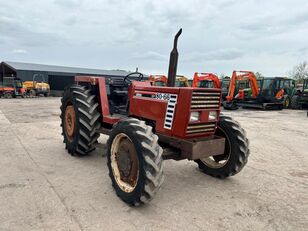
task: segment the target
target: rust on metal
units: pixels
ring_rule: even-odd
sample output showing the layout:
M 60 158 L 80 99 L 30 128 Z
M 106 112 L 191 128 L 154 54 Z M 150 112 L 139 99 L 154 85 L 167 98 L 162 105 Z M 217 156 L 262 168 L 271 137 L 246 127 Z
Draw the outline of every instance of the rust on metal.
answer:
M 225 150 L 225 138 L 216 136 L 206 137 L 208 138 L 203 138 L 188 140 L 174 138 L 170 137 L 160 134 L 158 134 L 159 138 L 162 142 L 167 143 L 174 149 L 174 154 L 181 155 L 176 159 L 184 159 L 186 158 L 190 160 L 194 160 L 224 154 Z M 174 158 L 170 150 L 165 154 L 173 158 Z M 168 157 L 163 159 L 169 159 Z
M 120 133 L 114 138 L 111 149 L 111 163 L 113 174 L 118 185 L 122 190 L 128 193 L 132 192 L 135 188 L 137 184 L 139 177 L 139 161 L 137 153 L 134 145 L 130 138 L 124 133 Z
M 68 138 L 70 141 L 74 139 L 73 138 L 75 133 L 76 120 L 76 116 L 75 112 L 74 107 L 73 105 L 69 105 L 66 107 L 65 114 L 65 128 L 66 134 Z

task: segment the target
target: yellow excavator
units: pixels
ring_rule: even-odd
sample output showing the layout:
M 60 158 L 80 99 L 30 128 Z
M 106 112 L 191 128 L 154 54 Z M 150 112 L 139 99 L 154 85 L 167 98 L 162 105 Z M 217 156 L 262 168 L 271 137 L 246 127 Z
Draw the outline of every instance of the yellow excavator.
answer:
M 178 87 L 190 87 L 190 85 L 187 77 L 181 75 L 177 75 L 176 77 L 175 86 Z

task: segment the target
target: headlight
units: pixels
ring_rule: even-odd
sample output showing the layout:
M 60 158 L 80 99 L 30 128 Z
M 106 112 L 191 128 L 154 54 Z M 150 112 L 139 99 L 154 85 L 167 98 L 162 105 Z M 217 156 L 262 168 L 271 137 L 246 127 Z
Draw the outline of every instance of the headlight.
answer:
M 217 118 L 217 111 L 210 111 L 209 116 L 209 120 L 216 120 Z
M 190 122 L 194 122 L 199 120 L 200 113 L 198 112 L 191 112 L 190 117 Z

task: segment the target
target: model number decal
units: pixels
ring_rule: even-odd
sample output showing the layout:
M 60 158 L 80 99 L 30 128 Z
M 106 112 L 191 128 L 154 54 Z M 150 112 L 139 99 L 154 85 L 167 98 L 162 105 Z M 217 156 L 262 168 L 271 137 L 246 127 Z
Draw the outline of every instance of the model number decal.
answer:
M 169 101 L 170 97 L 170 94 L 166 93 L 157 93 L 151 97 L 153 97 L 153 98 L 161 100 Z

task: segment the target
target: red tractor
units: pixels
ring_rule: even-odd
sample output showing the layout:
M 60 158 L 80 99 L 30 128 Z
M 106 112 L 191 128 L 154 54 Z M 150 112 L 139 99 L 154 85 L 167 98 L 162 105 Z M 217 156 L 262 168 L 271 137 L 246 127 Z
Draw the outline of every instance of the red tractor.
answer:
M 3 79 L 3 83 L 4 84 L 0 85 L 0 97 L 7 98 L 13 98 L 20 97 L 24 98 L 25 94 L 25 89 L 23 86 L 21 79 L 14 77 L 4 77 Z
M 181 29 L 175 36 L 173 50 L 171 50 L 168 77 L 168 86 L 164 87 L 152 86 L 149 81 L 143 81 L 143 74 L 138 72 L 132 73 L 122 78 L 93 77 L 89 76 L 75 76 L 76 83 L 65 90 L 62 100 L 61 111 L 61 123 L 65 146 L 71 155 L 86 155 L 94 150 L 100 133 L 110 135 L 107 144 L 107 163 L 111 180 L 116 193 L 122 200 L 131 205 L 138 205 L 150 201 L 158 191 L 164 180 L 163 169 L 163 159 L 174 159 L 179 160 L 186 159 L 195 161 L 204 173 L 219 178 L 225 178 L 239 173 L 247 162 L 249 151 L 249 143 L 245 132 L 238 123 L 231 118 L 220 114 L 220 106 L 221 90 L 185 87 L 175 87 L 178 54 L 177 49 L 177 41 L 182 31 Z
M 195 72 L 193 80 L 193 87 L 208 88 L 221 88 L 220 84 L 220 80 L 219 80 L 218 76 L 212 73 L 201 73 Z

